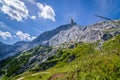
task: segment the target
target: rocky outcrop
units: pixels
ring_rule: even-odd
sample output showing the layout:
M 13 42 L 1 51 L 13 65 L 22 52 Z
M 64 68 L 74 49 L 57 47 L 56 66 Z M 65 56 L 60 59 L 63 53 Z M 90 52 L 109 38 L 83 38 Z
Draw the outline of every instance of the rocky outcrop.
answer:
M 116 21 L 105 21 L 99 22 L 93 25 L 87 26 L 80 26 L 75 23 L 72 23 L 67 25 L 63 25 L 53 30 L 46 32 L 42 34 L 34 40 L 31 42 L 29 43 L 36 46 L 37 45 L 41 45 L 54 46 L 67 42 L 94 42 L 98 40 L 106 40 L 111 38 L 111 37 L 116 35 L 120 33 L 120 31 L 118 23 L 120 22 L 119 20 L 114 20 Z
M 6 57 L 10 56 L 12 54 L 13 55 L 19 52 L 24 52 L 28 50 L 37 46 L 43 45 L 44 46 L 56 46 L 54 47 L 61 45 L 59 44 L 68 43 L 85 42 L 94 42 L 99 40 L 103 41 L 102 42 L 107 40 L 119 34 L 120 34 L 120 20 L 109 21 L 105 21 L 99 22 L 95 24 L 87 26 L 83 26 L 77 25 L 72 19 L 70 24 L 62 25 L 58 27 L 57 28 L 50 31 L 47 31 L 39 35 L 37 38 L 30 42 L 24 43 L 20 43 L 20 45 L 16 45 L 16 43 L 7 53 L 9 52 L 10 55 L 9 55 Z

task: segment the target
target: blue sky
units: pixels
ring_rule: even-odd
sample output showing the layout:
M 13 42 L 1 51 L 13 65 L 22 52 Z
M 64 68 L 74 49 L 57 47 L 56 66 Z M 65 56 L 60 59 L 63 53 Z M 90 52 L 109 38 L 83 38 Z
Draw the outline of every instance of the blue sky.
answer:
M 120 17 L 120 0 L 1 0 L 0 3 L 0 41 L 7 44 L 12 44 L 18 41 L 22 40 L 29 41 L 35 38 L 41 34 L 41 33 L 46 31 L 51 30 L 59 26 L 59 25 L 68 24 L 71 18 L 73 18 L 76 23 L 80 25 L 90 25 L 102 20 L 103 19 L 98 18 L 93 15 L 97 14 L 103 16 L 108 17 L 112 19 L 119 19 Z

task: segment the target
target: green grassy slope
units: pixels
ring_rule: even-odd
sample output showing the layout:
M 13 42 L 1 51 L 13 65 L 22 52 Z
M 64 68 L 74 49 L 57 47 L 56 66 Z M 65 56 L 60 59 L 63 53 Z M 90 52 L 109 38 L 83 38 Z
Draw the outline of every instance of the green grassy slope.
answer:
M 98 46 L 98 42 L 94 43 L 81 43 L 76 46 L 76 48 L 72 49 L 59 49 L 56 54 L 48 58 L 47 61 L 46 61 L 38 66 L 28 70 L 28 71 L 25 72 L 16 76 L 13 76 L 12 79 L 13 80 L 19 79 L 24 80 L 120 80 L 120 43 L 120 35 L 117 36 L 103 43 L 103 44 L 99 49 Z M 5 80 L 5 77 L 1 78 L 4 80 Z
M 29 70 L 29 68 L 32 68 L 39 63 L 40 60 L 41 62 L 42 56 L 43 58 L 45 54 L 46 55 L 53 49 L 50 47 L 40 46 L 38 47 L 37 47 L 28 51 L 14 56 L 2 61 L 0 66 L 1 70 L 0 68 L 0 73 L 5 73 L 5 77 L 8 78 L 10 78 L 11 80 L 12 77 L 24 72 L 25 71 Z M 32 58 L 32 57 L 36 57 L 37 58 Z M 38 60 L 37 57 L 40 57 Z

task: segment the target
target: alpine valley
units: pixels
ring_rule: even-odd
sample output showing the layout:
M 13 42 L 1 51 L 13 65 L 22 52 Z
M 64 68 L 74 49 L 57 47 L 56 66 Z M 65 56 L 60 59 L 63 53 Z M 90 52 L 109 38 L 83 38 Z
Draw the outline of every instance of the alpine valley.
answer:
M 0 43 L 0 79 L 3 80 L 119 80 L 120 78 L 120 20 L 109 20 L 98 22 L 92 25 L 86 26 L 82 26 L 71 20 L 70 24 L 61 25 L 55 29 L 43 33 L 33 40 L 29 42 L 23 41 L 16 42 L 16 43 L 12 45 L 8 45 L 1 42 Z

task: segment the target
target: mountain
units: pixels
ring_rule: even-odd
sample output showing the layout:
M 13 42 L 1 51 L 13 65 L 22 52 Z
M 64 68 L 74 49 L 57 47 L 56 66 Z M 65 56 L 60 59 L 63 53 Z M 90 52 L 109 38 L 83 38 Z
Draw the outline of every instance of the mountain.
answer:
M 30 47 L 41 45 L 49 46 L 53 46 L 51 45 L 49 45 L 49 40 L 54 37 L 54 36 L 58 34 L 62 31 L 69 30 L 67 29 L 73 28 L 71 27 L 77 24 L 75 23 L 69 23 L 71 24 L 62 25 L 58 27 L 57 28 L 50 31 L 47 31 L 41 34 L 35 39 L 28 44 L 26 45 Z
M 76 23 L 72 22 L 72 23 L 64 25 L 62 25 L 53 30 L 45 32 L 41 34 L 39 34 L 41 35 L 37 37 L 37 38 L 30 42 L 21 41 L 14 44 L 12 46 L 9 50 L 4 52 L 4 54 L 8 54 L 4 56 L 6 57 L 0 59 L 1 60 L 13 55 L 17 53 L 24 52 L 31 49 L 32 48 L 36 47 L 37 46 L 43 45 L 48 46 L 52 46 L 50 45 L 49 45 L 47 41 L 49 41 L 52 37 L 56 35 L 60 32 L 64 30 L 68 30 L 69 29 L 74 25 L 76 25 Z
M 120 48 L 120 20 L 116 20 L 112 21 L 105 21 L 99 22 L 95 24 L 87 26 L 80 26 L 75 23 L 76 22 L 70 22 L 72 23 L 66 25 L 62 25 L 50 31 L 45 32 L 41 34 L 37 38 L 30 42 L 26 42 L 22 41 L 16 43 L 6 50 L 0 62 L 0 75 L 2 75 L 2 80 L 6 80 L 10 79 L 11 80 L 18 79 L 18 80 L 22 78 L 23 79 L 27 80 L 30 78 L 34 80 L 40 80 L 38 79 L 45 80 L 56 80 L 60 78 L 64 80 L 68 80 L 71 79 L 75 80 L 84 79 L 97 79 L 101 80 L 108 79 L 119 79 L 119 74 L 120 67 L 119 63 L 120 57 L 119 58 Z M 1 43 L 1 47 L 6 45 Z M 6 60 L 2 60 L 3 58 Z
M 56 46 L 62 44 L 66 42 L 94 42 L 98 40 L 106 40 L 105 38 L 109 37 L 107 38 L 109 38 L 115 35 L 120 34 L 120 26 L 117 24 L 120 23 L 120 20 L 115 20 L 113 21 L 105 21 L 99 22 L 95 24 L 88 26 L 80 26 L 75 23 L 76 22 L 71 22 L 71 23 L 66 25 L 62 25 L 59 27 L 57 27 L 57 28 L 50 31 L 45 32 L 41 34 L 39 35 L 41 36 L 39 36 L 28 44 L 26 46 L 30 48 L 34 46 L 42 45 L 51 46 Z
M 9 52 L 12 52 L 10 53 L 17 51 L 22 51 L 23 50 L 22 47 L 23 46 L 28 43 L 30 42 L 26 41 L 19 41 L 15 43 L 14 43 L 10 49 L 9 48 Z
M 19 44 L 20 43 L 16 43 L 19 45 L 14 44 L 10 50 L 9 50 L 4 54 L 9 54 L 4 58 L 10 57 L 8 56 L 13 55 L 20 52 L 24 52 L 31 49 L 32 48 L 36 48 L 34 47 L 42 45 L 45 46 L 54 46 L 56 47 L 60 45 L 61 44 L 68 43 L 85 42 L 92 42 L 101 41 L 101 43 L 99 44 L 101 44 L 105 41 L 119 34 L 120 34 L 120 24 L 119 26 L 120 20 L 106 21 L 98 22 L 92 25 L 86 26 L 81 26 L 76 24 L 78 23 L 76 23 L 72 20 L 69 24 L 63 25 L 60 26 L 55 29 L 48 31 L 45 32 L 41 34 L 35 39 L 31 41 L 26 43 L 22 42 Z
M 9 50 L 12 46 L 13 45 L 7 45 L 1 42 L 0 43 L 0 59 L 1 59 L 5 52 Z
M 120 75 L 119 77 L 120 71 L 120 34 L 117 35 L 108 40 L 103 42 L 103 45 L 98 50 L 97 47 L 99 47 L 99 41 L 90 43 L 89 42 L 85 43 L 77 43 L 76 47 L 71 49 L 67 48 L 57 48 L 45 46 L 38 46 L 26 52 L 24 52 L 20 54 L 7 59 L 1 62 L 0 63 L 0 74 L 6 74 L 0 78 L 2 79 L 0 80 L 30 80 L 28 79 L 35 80 L 72 80 L 81 80 L 85 79 L 94 80 L 107 80 L 113 80 L 120 79 Z
M 29 42 L 24 41 L 20 41 L 18 42 L 14 43 L 16 44 L 11 45 L 7 45 L 0 42 L 0 50 L 1 48 L 0 53 L 0 60 L 1 60 L 14 55 L 17 53 L 21 53 L 19 52 L 23 51 L 22 46 L 23 46 Z
M 27 51 L 20 54 L 18 54 L 7 59 L 6 60 L 2 60 L 0 63 L 1 64 L 0 66 L 0 70 L 2 67 L 3 71 L 7 68 L 8 70 L 7 72 L 9 77 L 12 75 L 20 74 L 21 73 L 28 70 L 29 69 L 34 68 L 38 66 L 42 63 L 46 61 L 48 58 L 49 57 L 53 55 L 57 52 L 57 48 L 54 48 L 46 46 L 39 46 L 37 47 L 33 48 L 35 49 L 31 49 Z M 15 74 L 13 73 L 16 72 Z

